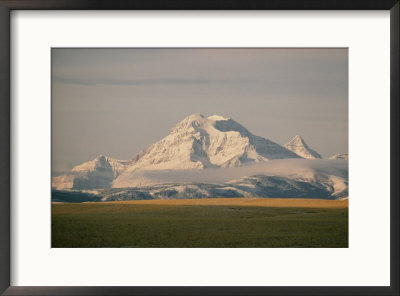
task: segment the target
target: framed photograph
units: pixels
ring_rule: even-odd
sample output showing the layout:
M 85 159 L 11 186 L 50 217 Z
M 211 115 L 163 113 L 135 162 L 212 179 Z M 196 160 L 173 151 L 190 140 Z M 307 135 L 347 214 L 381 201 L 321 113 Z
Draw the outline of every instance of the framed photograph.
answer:
M 399 77 L 399 1 L 338 1 L 334 3 L 309 1 L 208 3 L 113 1 L 86 2 L 0 1 L 1 122 L 2 168 L 1 198 L 0 287 L 2 295 L 298 295 L 398 295 L 399 177 L 398 141 Z

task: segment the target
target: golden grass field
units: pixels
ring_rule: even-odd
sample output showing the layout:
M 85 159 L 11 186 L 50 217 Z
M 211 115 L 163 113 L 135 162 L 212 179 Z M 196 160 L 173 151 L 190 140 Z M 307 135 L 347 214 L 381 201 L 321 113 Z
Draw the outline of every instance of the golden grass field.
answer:
M 210 248 L 224 247 L 261 248 L 277 247 L 281 248 L 314 247 L 343 248 L 348 247 L 348 200 L 343 201 L 316 199 L 235 198 L 217 198 L 211 199 L 147 200 L 108 202 L 52 203 L 52 248 L 130 247 L 149 248 L 203 247 Z

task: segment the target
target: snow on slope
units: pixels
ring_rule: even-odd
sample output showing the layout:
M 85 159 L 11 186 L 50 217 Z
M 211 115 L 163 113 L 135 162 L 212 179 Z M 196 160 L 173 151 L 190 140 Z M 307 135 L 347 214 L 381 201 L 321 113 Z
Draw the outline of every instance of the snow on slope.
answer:
M 284 147 L 300 156 L 301 157 L 308 159 L 312 159 L 321 158 L 321 155 L 314 150 L 309 147 L 301 136 L 297 135 L 291 139 Z
M 338 191 L 337 182 L 344 184 L 341 179 L 336 180 L 323 176 L 318 176 L 318 180 L 305 180 L 301 178 L 290 178 L 278 176 L 274 176 L 254 175 L 255 176 L 244 177 L 238 180 L 221 184 L 194 183 L 186 184 L 172 183 L 130 188 L 124 188 L 106 189 L 98 193 L 95 198 L 102 201 L 129 200 L 168 199 L 209 198 L 234 197 L 258 197 L 281 198 L 302 198 L 335 199 L 348 199 L 348 195 L 347 186 Z M 57 201 L 57 196 L 64 196 L 63 201 L 68 201 L 70 193 L 72 199 L 77 192 L 66 191 L 56 192 L 52 199 Z M 93 201 L 93 196 L 86 197 L 84 192 L 83 196 L 77 195 L 82 201 Z M 75 202 L 77 198 L 75 195 Z
M 132 182 L 124 188 L 114 188 L 110 194 L 103 195 L 103 200 L 145 199 L 223 197 L 298 197 L 336 199 L 348 197 L 348 166 L 347 161 L 328 160 L 290 159 L 281 159 L 264 162 L 252 163 L 240 167 L 230 168 L 210 168 L 203 170 L 139 170 L 132 174 Z
M 74 175 L 70 174 L 63 174 L 63 175 L 52 177 L 51 181 L 52 185 L 51 184 L 52 188 L 54 188 L 60 190 L 73 189 Z
M 76 166 L 72 169 L 71 173 L 55 177 L 52 178 L 52 188 L 59 189 L 85 189 L 106 188 L 111 186 L 111 182 L 123 171 L 126 161 L 118 160 L 101 155 L 92 160 Z
M 263 163 L 255 163 L 247 166 L 235 168 L 215 168 L 204 170 L 181 170 L 153 171 L 141 172 L 142 176 L 148 178 L 148 183 L 128 188 L 117 188 L 107 189 L 100 193 L 102 200 L 160 199 L 193 198 L 240 197 L 304 198 L 344 199 L 348 198 L 348 177 L 346 161 L 326 160 L 288 159 L 284 160 L 274 160 Z
M 348 160 L 348 154 L 336 154 L 330 157 L 328 158 L 331 159 L 337 159 Z
M 128 161 L 120 160 L 101 155 L 99 155 L 99 156 L 92 160 L 84 163 L 80 165 L 76 166 L 72 169 L 72 172 L 80 173 L 84 173 L 93 171 L 106 170 L 111 170 L 115 179 L 124 169 L 127 162 Z
M 125 168 L 125 164 L 126 165 L 128 161 L 115 159 L 114 158 L 106 157 L 107 160 L 111 166 L 113 171 L 114 177 L 115 178 L 119 176 Z
M 124 171 L 113 183 L 113 187 L 127 187 L 131 186 L 134 179 L 132 174 L 137 171 L 142 170 L 182 170 L 224 167 L 228 168 L 241 166 L 248 163 L 260 162 L 275 159 L 298 158 L 301 157 L 278 144 L 264 138 L 256 136 L 251 133 L 244 127 L 230 118 L 226 118 L 218 115 L 211 116 L 207 118 L 200 114 L 194 114 L 187 117 L 172 128 L 170 134 L 161 140 L 155 143 L 132 160 L 127 164 Z

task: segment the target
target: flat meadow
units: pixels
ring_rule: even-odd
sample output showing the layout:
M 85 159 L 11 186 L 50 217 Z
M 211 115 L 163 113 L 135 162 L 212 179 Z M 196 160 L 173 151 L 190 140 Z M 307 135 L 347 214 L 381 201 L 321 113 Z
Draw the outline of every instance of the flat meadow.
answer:
M 133 201 L 75 203 L 52 203 L 52 248 L 61 248 L 180 248 L 184 247 L 213 248 L 229 247 L 248 248 L 301 248 L 305 247 L 344 248 L 348 247 L 348 200 L 253 198 L 216 198 L 212 199 L 139 200 Z

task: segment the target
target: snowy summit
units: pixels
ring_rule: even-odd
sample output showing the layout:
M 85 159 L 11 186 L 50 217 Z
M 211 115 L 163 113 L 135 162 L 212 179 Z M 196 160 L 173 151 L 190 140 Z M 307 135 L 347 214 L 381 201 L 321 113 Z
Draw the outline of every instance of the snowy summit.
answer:
M 184 119 L 172 128 L 170 134 L 152 145 L 138 156 L 127 164 L 125 170 L 113 183 L 113 187 L 118 187 L 130 182 L 132 173 L 139 170 L 151 170 L 200 169 L 222 167 L 237 167 L 247 163 L 266 161 L 272 159 L 299 158 L 299 156 L 278 144 L 266 139 L 254 135 L 243 126 L 232 119 L 217 115 L 206 117 L 200 114 L 192 114 Z
M 310 159 L 322 158 L 321 155 L 314 150 L 309 147 L 301 136 L 297 135 L 291 139 L 284 147 L 298 155 L 303 158 Z

